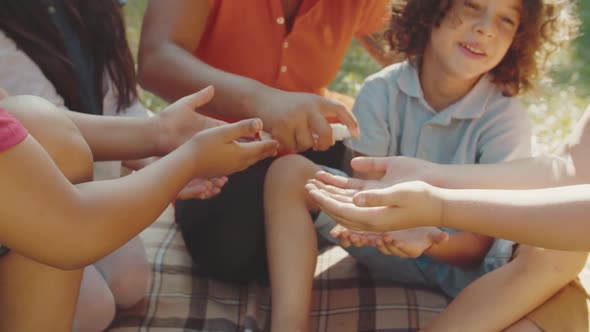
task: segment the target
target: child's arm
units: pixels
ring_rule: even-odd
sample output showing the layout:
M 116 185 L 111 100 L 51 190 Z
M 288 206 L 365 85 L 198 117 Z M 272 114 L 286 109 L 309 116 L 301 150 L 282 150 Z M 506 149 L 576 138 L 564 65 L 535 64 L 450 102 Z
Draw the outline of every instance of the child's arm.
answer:
M 383 187 L 406 181 L 424 181 L 439 187 L 459 189 L 533 189 L 573 185 L 590 182 L 590 106 L 589 106 L 573 131 L 556 155 L 546 155 L 494 164 L 478 165 L 445 165 L 432 163 L 422 160 L 407 157 L 363 158 L 354 159 L 351 163 L 352 168 L 358 172 L 379 172 L 385 174 L 382 182 Z M 354 183 L 356 188 L 362 188 L 362 184 Z
M 494 239 L 490 237 L 463 231 L 454 233 L 448 235 L 448 240 L 439 244 L 434 244 L 424 253 L 438 261 L 466 268 L 475 267 L 479 265 L 493 243 Z
M 214 92 L 212 86 L 200 91 L 180 99 L 153 117 L 139 117 L 97 116 L 60 109 L 48 104 L 45 99 L 32 96 L 16 96 L 7 98 L 1 101 L 0 105 L 7 109 L 15 108 L 19 109 L 20 116 L 35 117 L 35 108 L 51 108 L 58 112 L 62 112 L 72 121 L 83 136 L 93 152 L 94 161 L 111 160 L 123 160 L 127 158 L 141 158 L 164 155 L 178 147 L 199 131 L 222 124 L 223 122 L 206 117 L 196 112 L 196 109 L 208 102 L 213 96 Z
M 210 86 L 202 90 L 179 99 L 154 116 L 150 117 L 126 117 L 104 116 L 99 119 L 91 115 L 76 112 L 66 111 L 66 115 L 74 122 L 92 149 L 95 160 L 120 160 L 131 155 L 139 157 L 165 155 L 179 146 L 189 139 L 196 133 L 206 129 L 224 124 L 224 122 L 207 117 L 198 113 L 197 109 L 209 102 L 214 94 L 214 88 Z
M 409 229 L 389 232 L 380 235 L 381 239 L 377 241 L 376 245 L 383 254 L 392 254 L 404 257 L 417 257 L 422 254 L 426 254 L 436 260 L 459 266 L 466 267 L 476 266 L 486 254 L 493 242 L 491 237 L 465 232 L 461 232 L 449 234 L 445 240 L 438 243 L 433 243 L 437 230 L 415 229 L 411 228 Z M 352 238 L 347 236 L 348 234 L 333 233 L 345 245 L 349 242 L 357 246 L 369 245 L 371 241 L 360 234 L 353 234 Z M 381 172 L 375 172 L 363 173 L 354 171 L 353 177 L 358 179 L 365 180 L 366 187 L 370 187 L 378 183 L 371 180 L 383 179 L 384 174 Z M 355 152 L 355 157 L 362 157 L 362 156 Z
M 347 228 L 354 230 L 378 232 L 430 225 L 450 227 L 512 240 L 519 243 L 559 250 L 575 250 L 586 251 L 590 250 L 587 234 L 589 229 L 587 213 L 590 208 L 590 185 L 584 185 L 532 190 L 457 190 L 436 188 L 422 182 L 407 182 L 384 189 L 364 192 L 347 201 L 335 196 L 325 189 L 321 191 L 311 185 L 307 187 L 311 194 L 324 210 Z
M 201 115 L 196 110 L 210 101 L 214 92 L 212 86 L 180 99 L 152 117 L 144 117 L 98 116 L 74 112 L 61 108 L 49 107 L 54 111 L 63 113 L 74 123 L 92 149 L 94 160 L 117 160 L 125 156 L 139 157 L 160 156 L 170 152 L 190 138 L 199 131 L 224 124 L 224 122 Z M 197 198 L 202 199 L 210 197 L 218 193 L 226 181 L 225 177 L 209 179 L 194 179 L 179 194 L 179 198 L 184 199 Z M 41 105 L 48 104 L 44 99 L 31 96 L 14 96 L 1 101 L 0 105 L 10 108 L 17 107 L 19 111 L 19 118 L 32 119 L 26 124 L 36 126 L 43 126 L 41 122 L 35 120 L 37 113 L 33 109 L 36 104 Z M 140 169 L 155 161 L 156 157 L 142 159 L 124 160 L 123 165 L 134 170 Z
M 422 254 L 426 254 L 436 260 L 447 263 L 463 267 L 468 267 L 477 266 L 485 256 L 493 242 L 493 238 L 487 236 L 465 232 L 460 232 L 449 234 L 445 241 L 432 242 L 439 230 L 428 230 L 424 228 L 412 229 L 389 232 L 382 234 L 382 239 L 378 242 L 377 246 L 382 253 L 398 255 L 410 252 L 413 254 L 406 257 L 416 257 Z M 372 172 L 364 173 L 353 171 L 353 177 L 364 180 L 374 180 L 384 178 L 383 172 Z M 358 246 L 369 245 L 369 239 L 361 239 L 363 236 L 353 236 L 353 238 L 344 239 L 340 236 L 338 236 L 345 244 L 349 242 Z M 366 181 L 367 187 L 371 187 L 370 183 L 376 184 L 378 183 Z M 360 153 L 354 152 L 355 157 L 363 157 Z
M 0 154 L 0 174 L 2 186 L 0 199 L 3 203 L 0 207 L 0 242 L 23 255 L 52 266 L 65 269 L 78 268 L 93 262 L 121 245 L 155 220 L 186 182 L 195 177 L 210 177 L 224 175 L 244 168 L 259 159 L 273 154 L 276 150 L 276 141 L 239 143 L 235 139 L 253 134 L 262 129 L 261 121 L 247 120 L 238 123 L 207 130 L 196 135 L 176 150 L 153 164 L 124 178 L 107 181 L 86 183 L 74 186 L 63 175 L 40 145 L 31 137 L 10 149 Z

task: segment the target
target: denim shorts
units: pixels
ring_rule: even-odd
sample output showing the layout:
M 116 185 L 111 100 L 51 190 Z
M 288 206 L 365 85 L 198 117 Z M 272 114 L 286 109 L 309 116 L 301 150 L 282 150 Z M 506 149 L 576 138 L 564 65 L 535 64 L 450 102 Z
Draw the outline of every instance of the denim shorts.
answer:
M 409 285 L 439 289 L 447 296 L 453 298 L 472 282 L 487 273 L 492 271 L 509 262 L 512 256 L 514 242 L 502 239 L 496 239 L 481 264 L 473 269 L 462 268 L 436 261 L 426 255 L 415 258 L 403 258 L 396 256 L 383 254 L 374 247 L 366 247 L 358 248 L 353 246 L 344 249 L 361 264 L 367 267 L 375 278 L 388 280 Z M 329 233 L 337 224 L 331 217 L 324 212 L 320 212 L 314 222 L 316 230 L 321 238 L 337 246 L 338 240 L 332 237 Z M 343 172 L 325 167 L 321 167 L 326 171 L 336 175 L 348 176 Z M 447 233 L 454 233 L 458 230 L 443 228 Z

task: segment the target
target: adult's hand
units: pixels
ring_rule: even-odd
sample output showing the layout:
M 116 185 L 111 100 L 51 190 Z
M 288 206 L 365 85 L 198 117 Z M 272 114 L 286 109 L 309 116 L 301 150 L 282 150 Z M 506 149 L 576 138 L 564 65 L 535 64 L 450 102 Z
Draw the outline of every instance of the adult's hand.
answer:
M 309 93 L 287 92 L 274 89 L 269 89 L 266 93 L 261 95 L 257 103 L 257 113 L 263 121 L 266 129 L 281 145 L 281 150 L 301 152 L 311 148 L 315 150 L 324 151 L 331 147 L 333 143 L 330 122 L 337 122 L 346 125 L 354 138 L 359 136 L 358 124 L 352 112 L 343 104 L 334 100 Z

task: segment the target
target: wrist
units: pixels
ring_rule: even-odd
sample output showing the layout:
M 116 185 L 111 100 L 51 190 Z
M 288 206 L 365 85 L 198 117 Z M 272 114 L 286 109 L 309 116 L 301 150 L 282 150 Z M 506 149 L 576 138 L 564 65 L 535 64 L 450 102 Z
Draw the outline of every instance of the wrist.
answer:
M 155 133 L 155 135 L 151 135 L 154 141 L 151 143 L 153 151 L 152 156 L 162 156 L 168 154 L 170 151 L 167 150 L 167 137 L 168 133 L 165 127 L 162 123 L 160 115 L 154 115 L 147 118 L 148 124 L 148 129 L 150 133 Z
M 445 181 L 446 177 L 444 176 L 445 172 L 445 165 L 429 162 L 426 167 L 425 172 L 425 182 L 426 182 L 436 187 L 446 188 L 446 183 Z
M 280 90 L 275 89 L 256 81 L 252 80 L 243 91 L 239 101 L 239 107 L 244 110 L 244 118 L 261 118 L 265 124 L 268 116 L 266 110 L 267 108 L 262 106 L 269 103 L 275 93 L 279 92 Z
M 431 190 L 431 198 L 433 202 L 433 210 L 432 208 L 433 213 L 431 225 L 440 228 L 445 228 L 445 214 L 448 208 L 446 199 L 445 201 L 445 195 L 450 190 L 433 186 L 432 185 Z
M 203 136 L 196 134 L 176 149 L 173 153 L 177 153 L 177 150 L 180 155 L 178 158 L 184 160 L 184 164 L 190 169 L 190 179 L 198 177 L 207 178 L 206 176 L 200 176 L 206 173 L 207 162 L 207 158 L 203 157 L 206 155 L 202 142 Z

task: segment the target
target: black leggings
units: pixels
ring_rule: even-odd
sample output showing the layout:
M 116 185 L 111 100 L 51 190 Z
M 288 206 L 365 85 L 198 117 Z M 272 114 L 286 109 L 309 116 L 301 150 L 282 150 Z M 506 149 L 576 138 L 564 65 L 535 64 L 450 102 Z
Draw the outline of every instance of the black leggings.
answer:
M 245 282 L 260 278 L 266 279 L 267 271 L 264 226 L 263 191 L 265 175 L 274 158 L 267 158 L 243 171 L 229 176 L 229 180 L 219 195 L 207 200 L 185 200 L 176 202 L 176 219 L 179 225 L 188 250 L 199 271 L 219 280 Z M 302 154 L 316 163 L 340 169 L 345 149 L 340 142 L 332 148 L 324 152 L 309 151 Z

